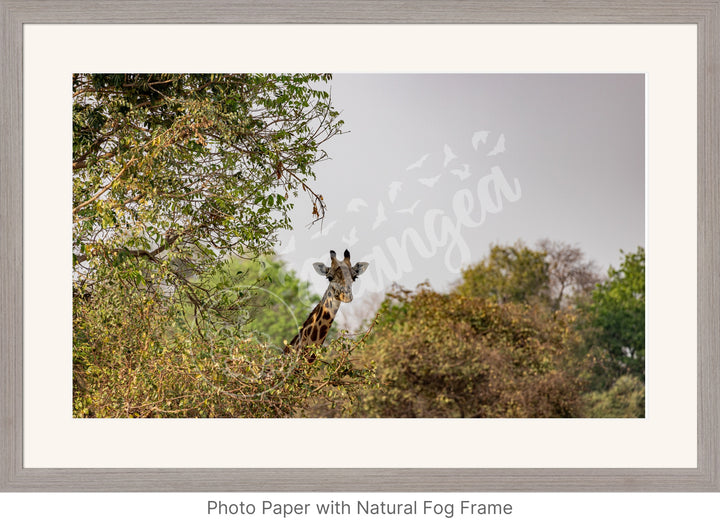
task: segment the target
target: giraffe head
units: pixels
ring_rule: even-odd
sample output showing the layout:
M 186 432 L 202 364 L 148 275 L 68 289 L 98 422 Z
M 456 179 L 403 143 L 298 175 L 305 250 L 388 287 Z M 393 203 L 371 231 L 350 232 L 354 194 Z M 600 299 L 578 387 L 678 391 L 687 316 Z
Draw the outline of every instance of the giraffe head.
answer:
M 367 262 L 358 262 L 354 265 L 351 264 L 349 251 L 345 250 L 343 260 L 337 260 L 335 252 L 331 250 L 330 253 L 331 262 L 329 267 L 319 261 L 312 265 L 317 273 L 324 276 L 329 280 L 328 295 L 340 301 L 346 303 L 351 302 L 353 298 L 352 289 L 352 284 L 359 275 L 364 273 L 369 265 Z

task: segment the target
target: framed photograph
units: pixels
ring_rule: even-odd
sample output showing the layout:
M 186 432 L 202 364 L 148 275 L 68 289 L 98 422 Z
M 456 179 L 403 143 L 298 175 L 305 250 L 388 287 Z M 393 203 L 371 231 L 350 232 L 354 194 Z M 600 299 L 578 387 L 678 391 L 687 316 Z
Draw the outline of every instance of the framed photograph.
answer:
M 374 2 L 290 2 L 211 1 L 195 7 L 182 2 L 41 2 L 0 1 L 2 8 L 2 250 L 0 485 L 9 491 L 718 491 L 718 252 L 718 0 L 568 4 L 418 1 L 410 8 Z

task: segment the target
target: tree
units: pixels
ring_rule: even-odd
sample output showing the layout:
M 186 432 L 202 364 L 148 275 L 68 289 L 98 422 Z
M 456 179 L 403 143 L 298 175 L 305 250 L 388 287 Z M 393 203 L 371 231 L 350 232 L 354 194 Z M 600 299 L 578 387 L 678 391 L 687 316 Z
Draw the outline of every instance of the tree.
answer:
M 600 277 L 596 270 L 595 264 L 591 261 L 585 261 L 584 253 L 580 248 L 564 243 L 551 241 L 543 238 L 538 244 L 539 250 L 544 252 L 548 266 L 548 274 L 550 297 L 552 307 L 555 311 L 567 305 L 569 300 L 582 296 L 587 296 L 600 281 Z
M 73 76 L 73 148 L 74 412 L 76 416 L 121 417 L 125 416 L 192 417 L 216 416 L 277 417 L 297 415 L 308 401 L 354 385 L 354 373 L 347 369 L 347 355 L 337 354 L 336 359 L 308 367 L 249 336 L 246 329 L 237 325 L 258 300 L 255 285 L 240 284 L 225 260 L 233 256 L 254 259 L 272 249 L 278 229 L 289 227 L 289 212 L 300 193 L 306 194 L 317 220 L 324 216 L 324 198 L 309 186 L 314 176 L 313 165 L 327 157 L 322 145 L 341 131 L 342 124 L 324 86 L 331 80 L 329 75 L 78 74 Z
M 623 375 L 615 381 L 609 390 L 592 392 L 586 395 L 584 399 L 587 407 L 586 417 L 600 418 L 623 417 L 645 417 L 645 389 L 644 384 L 632 375 Z
M 459 294 L 467 296 L 487 298 L 501 303 L 514 302 L 532 303 L 536 301 L 547 301 L 549 297 L 549 267 L 546 261 L 546 252 L 532 250 L 519 241 L 511 246 L 492 245 L 488 256 L 477 264 L 462 271 L 462 283 L 455 288 Z
M 231 292 L 243 292 L 246 299 L 243 314 L 238 319 L 238 325 L 245 325 L 248 333 L 254 333 L 258 338 L 281 351 L 284 347 L 283 341 L 290 341 L 298 331 L 298 327 L 304 320 L 312 307 L 320 301 L 320 297 L 311 291 L 310 283 L 299 279 L 293 270 L 289 269 L 279 258 L 269 255 L 257 260 L 247 260 L 233 259 L 228 261 L 222 273 L 217 276 L 217 281 L 223 283 L 218 287 Z
M 624 254 L 623 261 L 618 269 L 610 267 L 607 281 L 598 285 L 592 293 L 592 300 L 585 308 L 591 328 L 591 336 L 595 343 L 608 353 L 603 367 L 612 382 L 623 374 L 633 375 L 644 383 L 645 365 L 645 250 L 639 246 L 636 252 Z
M 569 306 L 571 301 L 588 294 L 600 279 L 593 261 L 586 261 L 583 251 L 579 248 L 568 244 L 545 239 L 538 242 L 537 249 L 531 249 L 520 241 L 511 246 L 491 245 L 489 255 L 477 264 L 465 269 L 462 274 L 462 281 L 457 288 L 457 292 L 469 296 L 480 296 L 495 300 L 501 303 L 518 302 L 543 305 L 555 311 Z
M 422 287 L 417 293 L 397 292 L 384 303 L 374 334 L 370 336 L 360 355 L 363 362 L 375 366 L 378 384 L 359 393 L 354 413 L 358 416 L 383 417 L 571 417 L 581 414 L 582 364 L 570 353 L 577 338 L 571 326 L 573 320 L 569 314 L 553 314 L 541 308 L 510 302 L 501 305 L 489 298 L 471 297 L 455 293 L 441 294 Z
M 358 342 L 342 337 L 315 351 L 318 361 L 310 364 L 298 356 L 284 354 L 282 347 L 264 340 L 273 334 L 273 318 L 292 330 L 292 317 L 283 318 L 284 304 L 262 307 L 263 295 L 295 295 L 295 285 L 301 297 L 306 286 L 288 271 L 284 282 L 280 261 L 273 261 L 269 268 L 277 270 L 275 292 L 261 290 L 258 286 L 268 284 L 255 268 L 256 262 L 232 263 L 233 270 L 245 271 L 249 263 L 251 270 L 235 277 L 238 283 L 217 289 L 217 296 L 234 300 L 241 294 L 250 301 L 244 305 L 224 304 L 222 315 L 196 321 L 192 317 L 192 310 L 181 304 L 170 304 L 157 292 L 126 290 L 121 283 L 104 282 L 96 286 L 90 303 L 74 303 L 73 386 L 73 409 L 75 417 L 284 417 L 307 416 L 334 410 L 338 414 L 353 401 L 355 393 L 372 379 L 372 372 L 351 366 L 350 357 Z M 302 302 L 290 300 L 287 307 L 300 311 Z M 246 318 L 256 306 L 260 310 L 255 321 Z M 253 277 L 256 283 L 244 285 Z
M 126 288 L 155 291 L 159 296 L 172 294 L 193 305 L 201 314 L 211 293 L 202 279 L 216 273 L 227 255 L 257 256 L 271 250 L 278 229 L 289 227 L 288 211 L 294 206 L 290 198 L 306 192 L 318 219 L 324 212 L 324 199 L 307 184 L 314 176 L 313 165 L 327 156 L 321 145 L 340 132 L 341 123 L 322 85 L 330 80 L 330 75 L 301 74 L 291 75 L 99 74 L 77 74 L 73 76 L 73 257 L 76 291 L 85 295 L 98 283 L 112 277 L 125 283 Z

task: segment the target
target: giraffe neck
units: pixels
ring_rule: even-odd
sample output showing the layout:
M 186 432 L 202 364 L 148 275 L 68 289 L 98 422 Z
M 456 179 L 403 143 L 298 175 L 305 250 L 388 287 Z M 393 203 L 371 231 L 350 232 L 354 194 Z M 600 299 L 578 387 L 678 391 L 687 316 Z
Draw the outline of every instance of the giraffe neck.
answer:
M 313 311 L 318 310 L 324 319 L 329 319 L 329 323 L 332 323 L 340 307 L 341 301 L 331 296 L 329 287 L 324 294 L 321 300 Z
M 285 349 L 285 352 L 292 348 L 297 352 L 302 352 L 308 345 L 322 345 L 328 334 L 330 328 L 340 306 L 341 302 L 330 295 L 330 289 L 328 288 L 320 302 L 315 307 L 310 314 L 298 333 L 288 345 Z M 314 361 L 314 355 L 307 355 L 308 362 Z

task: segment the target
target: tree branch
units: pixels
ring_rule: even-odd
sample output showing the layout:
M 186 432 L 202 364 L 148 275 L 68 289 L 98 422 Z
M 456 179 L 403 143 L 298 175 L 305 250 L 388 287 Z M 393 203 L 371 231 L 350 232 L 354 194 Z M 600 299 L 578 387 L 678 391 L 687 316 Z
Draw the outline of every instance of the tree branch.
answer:
M 77 214 L 81 209 L 95 201 L 111 187 L 123 174 L 130 166 L 134 162 L 137 160 L 134 156 L 123 168 L 107 185 L 102 188 L 94 195 L 91 198 L 75 207 L 72 211 L 73 215 Z
M 135 257 L 145 257 L 155 261 L 156 256 L 169 248 L 180 236 L 179 234 L 173 234 L 167 238 L 164 244 L 151 251 L 140 249 L 134 249 L 120 248 L 112 249 L 112 251 L 118 252 L 122 252 Z M 75 265 L 80 264 L 87 261 L 88 257 L 85 253 L 80 255 L 75 254 Z

